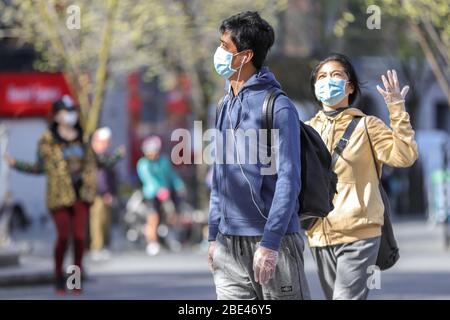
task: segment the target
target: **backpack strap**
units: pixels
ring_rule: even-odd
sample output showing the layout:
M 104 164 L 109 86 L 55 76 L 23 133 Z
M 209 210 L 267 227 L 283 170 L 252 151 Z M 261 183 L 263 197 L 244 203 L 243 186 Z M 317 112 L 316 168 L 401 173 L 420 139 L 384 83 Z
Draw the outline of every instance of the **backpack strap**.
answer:
M 333 169 L 338 159 L 342 154 L 347 145 L 352 134 L 361 119 L 361 117 L 357 116 L 359 117 L 353 117 L 353 118 L 347 127 L 343 135 L 336 146 L 332 154 L 332 164 L 331 166 Z
M 276 99 L 279 95 L 286 95 L 283 91 L 277 88 L 272 88 L 266 95 L 264 99 L 262 110 L 261 123 L 261 129 L 267 130 L 266 142 L 268 153 L 268 157 L 272 156 L 271 155 L 271 131 L 273 123 L 274 103 Z

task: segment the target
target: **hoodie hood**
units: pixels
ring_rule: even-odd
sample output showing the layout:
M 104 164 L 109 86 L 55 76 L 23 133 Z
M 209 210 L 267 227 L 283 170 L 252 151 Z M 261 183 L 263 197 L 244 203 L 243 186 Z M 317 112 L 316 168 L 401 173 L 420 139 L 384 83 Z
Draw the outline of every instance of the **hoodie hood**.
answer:
M 365 117 L 365 115 L 362 111 L 356 108 L 348 108 L 336 116 L 328 116 L 324 113 L 323 109 L 318 112 L 314 118 L 309 121 L 309 123 L 313 123 L 314 128 L 318 131 L 325 143 L 330 153 L 334 148 L 336 141 L 336 130 L 340 131 L 341 129 L 346 127 L 350 120 L 355 116 Z
M 255 74 L 250 77 L 238 93 L 240 94 L 249 90 L 248 94 L 251 95 L 251 91 L 255 91 L 258 92 L 262 90 L 267 90 L 272 87 L 277 87 L 275 88 L 281 89 L 281 85 L 275 78 L 274 74 L 270 71 L 268 67 L 263 67 L 258 70 Z M 230 90 L 230 86 L 231 84 L 229 80 L 227 80 L 225 89 L 228 93 Z

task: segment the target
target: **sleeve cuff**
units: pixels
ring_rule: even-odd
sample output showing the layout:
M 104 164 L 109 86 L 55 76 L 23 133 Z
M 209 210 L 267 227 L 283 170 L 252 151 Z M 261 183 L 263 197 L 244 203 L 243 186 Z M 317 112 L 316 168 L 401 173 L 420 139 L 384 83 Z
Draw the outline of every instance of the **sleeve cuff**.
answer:
M 279 250 L 280 243 L 283 236 L 273 232 L 265 230 L 262 239 L 260 243 L 260 246 L 277 251 Z
M 214 241 L 216 240 L 219 229 L 219 225 L 215 224 L 211 225 L 210 223 L 209 228 L 208 242 L 209 241 Z
M 405 102 L 404 101 L 400 101 L 395 103 L 390 103 L 387 105 L 389 110 L 389 112 L 392 116 L 393 115 L 399 114 L 406 111 L 405 104 Z

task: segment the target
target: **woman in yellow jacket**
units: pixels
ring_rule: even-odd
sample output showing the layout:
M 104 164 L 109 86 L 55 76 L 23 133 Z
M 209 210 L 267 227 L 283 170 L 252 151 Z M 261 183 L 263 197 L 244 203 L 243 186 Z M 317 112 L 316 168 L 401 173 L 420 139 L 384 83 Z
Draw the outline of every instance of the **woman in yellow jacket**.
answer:
M 334 149 L 354 117 L 361 117 L 343 152 L 335 164 L 334 169 L 338 177 L 337 192 L 333 200 L 334 208 L 327 217 L 317 222 L 307 233 L 310 247 L 318 268 L 321 284 L 327 299 L 366 299 L 368 294 L 367 280 L 370 275 L 368 267 L 375 265 L 379 248 L 384 207 L 378 186 L 379 181 L 376 171 L 380 172 L 384 163 L 394 167 L 410 167 L 418 157 L 417 145 L 414 139 L 414 132 L 411 126 L 409 114 L 405 110 L 405 99 L 409 86 L 404 87 L 401 91 L 395 70 L 388 71 L 386 76 L 382 75 L 383 89 L 377 86 L 379 93 L 383 96 L 390 114 L 390 129 L 378 117 L 368 116 L 353 106 L 360 92 L 358 79 L 353 67 L 346 56 L 335 53 L 319 63 L 311 74 L 311 89 L 322 108 L 308 123 L 320 134 L 331 153 Z

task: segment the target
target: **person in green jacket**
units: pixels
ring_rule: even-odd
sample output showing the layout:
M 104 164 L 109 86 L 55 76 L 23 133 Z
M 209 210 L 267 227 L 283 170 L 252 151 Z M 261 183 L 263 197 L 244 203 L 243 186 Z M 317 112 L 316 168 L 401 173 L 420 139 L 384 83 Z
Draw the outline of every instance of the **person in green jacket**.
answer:
M 147 245 L 147 252 L 150 256 L 158 254 L 160 250 L 160 246 L 158 242 L 157 230 L 161 219 L 161 209 L 164 204 L 172 203 L 177 204 L 179 197 L 184 197 L 186 192 L 185 185 L 172 166 L 167 156 L 161 154 L 161 139 L 157 136 L 150 136 L 143 141 L 141 148 L 144 155 L 137 163 L 137 172 L 142 184 L 142 190 L 145 203 L 148 208 L 148 215 L 146 231 Z M 174 220 L 168 222 L 174 224 Z

